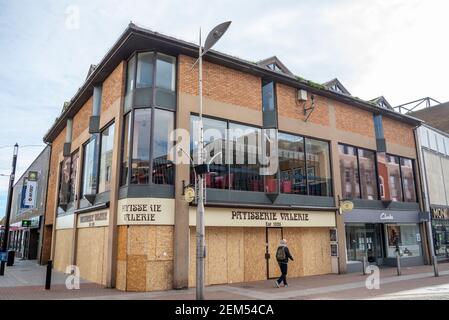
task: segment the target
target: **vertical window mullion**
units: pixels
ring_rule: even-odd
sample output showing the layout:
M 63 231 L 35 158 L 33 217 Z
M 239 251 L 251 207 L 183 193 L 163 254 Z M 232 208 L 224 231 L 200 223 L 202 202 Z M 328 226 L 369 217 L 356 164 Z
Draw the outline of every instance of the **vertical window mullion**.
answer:
M 305 161 L 304 162 L 305 178 L 306 184 L 306 195 L 308 195 L 310 194 L 309 190 L 308 179 L 307 162 L 307 148 L 306 139 L 307 138 L 303 137 L 303 141 L 304 157 Z
M 362 199 L 363 199 L 362 190 L 362 184 L 360 162 L 359 156 L 360 156 L 359 152 L 359 148 L 355 147 L 354 147 L 356 151 L 357 167 L 358 176 L 359 180 L 358 182 L 359 186 L 359 198 Z
M 129 130 L 130 130 L 129 136 L 128 157 L 129 158 L 128 163 L 128 172 L 126 184 L 129 186 L 131 185 L 132 168 L 133 160 L 132 155 L 133 157 L 134 139 L 134 135 L 135 109 L 131 107 L 130 116 L 130 122 L 129 126 L 130 126 Z
M 149 158 L 149 184 L 153 184 L 153 156 L 154 134 L 155 112 L 155 104 L 156 88 L 156 84 L 157 54 L 158 53 L 154 52 L 153 57 L 153 79 L 152 84 L 153 82 L 152 93 L 152 100 L 150 108 L 151 116 L 150 140 L 149 153 L 150 151 Z

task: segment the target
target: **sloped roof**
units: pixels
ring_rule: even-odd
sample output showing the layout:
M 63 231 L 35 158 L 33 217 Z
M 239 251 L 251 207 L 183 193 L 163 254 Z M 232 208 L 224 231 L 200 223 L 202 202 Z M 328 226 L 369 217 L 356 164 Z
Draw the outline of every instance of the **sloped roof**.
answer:
M 323 83 L 323 87 L 324 86 L 330 90 L 347 95 L 351 95 L 350 93 L 337 78 L 335 78 L 325 83 Z
M 378 107 L 394 111 L 394 109 L 386 99 L 384 96 L 381 96 L 371 100 L 370 101 L 375 103 Z
M 268 68 L 268 69 L 273 70 L 278 72 L 282 72 L 286 74 L 294 76 L 293 75 L 293 73 L 279 60 L 276 56 L 272 56 L 272 57 L 257 62 L 257 65 Z
M 438 105 L 422 109 L 414 112 L 408 113 L 409 115 L 422 120 L 427 124 L 446 133 L 449 133 L 449 102 L 445 102 Z
M 102 83 L 116 67 L 120 63 L 128 58 L 135 51 L 151 49 L 158 50 L 171 55 L 182 54 L 197 58 L 198 52 L 198 45 L 153 31 L 130 23 L 119 38 L 105 55 L 69 102 L 69 105 L 55 121 L 44 137 L 44 142 L 52 142 L 65 127 L 67 119 L 73 117 L 93 94 L 93 87 Z M 275 71 L 263 65 L 265 60 L 256 63 L 213 50 L 209 50 L 203 57 L 207 61 L 264 78 L 269 78 L 280 83 L 299 89 L 303 89 L 315 94 L 342 102 L 364 110 L 382 113 L 389 117 L 415 125 L 419 124 L 423 121 L 411 116 L 404 115 L 394 111 L 377 107 L 375 103 L 333 91 L 320 84 L 302 78 L 293 74 Z M 276 57 L 272 57 L 277 64 L 285 70 L 290 71 Z

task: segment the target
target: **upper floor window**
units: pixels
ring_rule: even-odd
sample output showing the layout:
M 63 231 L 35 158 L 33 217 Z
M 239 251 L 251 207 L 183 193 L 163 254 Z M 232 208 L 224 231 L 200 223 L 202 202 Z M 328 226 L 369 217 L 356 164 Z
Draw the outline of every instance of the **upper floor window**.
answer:
M 101 134 L 100 157 L 100 162 L 99 181 L 98 192 L 100 193 L 111 190 L 112 166 L 112 158 L 114 142 L 114 133 L 115 125 L 111 124 L 110 126 L 103 130 Z
M 175 85 L 176 73 L 176 58 L 159 53 L 149 52 L 138 52 L 131 57 L 128 61 L 127 68 L 126 93 L 125 100 L 125 113 L 134 107 L 150 107 L 154 105 L 164 108 L 175 109 L 176 105 Z
M 72 155 L 67 157 L 61 162 L 60 169 L 59 195 L 58 203 L 60 208 L 64 211 L 69 210 L 74 207 L 76 199 L 76 187 L 77 169 L 79 158 L 79 152 L 75 151 Z
M 376 173 L 376 154 L 374 151 L 341 144 L 339 146 L 340 169 L 342 194 L 343 198 L 360 198 L 370 200 L 378 200 L 378 195 Z
M 84 145 L 83 173 L 82 195 L 92 195 L 96 194 L 97 186 L 97 181 L 98 159 L 98 149 L 97 145 L 98 141 L 98 135 L 94 134 L 91 138 L 89 142 Z
M 277 115 L 276 104 L 275 89 L 275 85 L 273 81 L 265 81 L 265 79 L 262 83 L 262 102 L 263 120 L 263 124 L 265 128 L 277 128 Z

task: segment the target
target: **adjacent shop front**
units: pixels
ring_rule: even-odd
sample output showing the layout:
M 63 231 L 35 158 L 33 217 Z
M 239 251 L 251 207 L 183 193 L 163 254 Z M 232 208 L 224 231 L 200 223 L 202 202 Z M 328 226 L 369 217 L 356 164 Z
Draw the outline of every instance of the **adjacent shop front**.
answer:
M 444 260 L 449 259 L 449 207 L 435 206 L 431 206 L 432 230 L 433 235 L 434 245 L 435 254 L 439 260 Z
M 368 263 L 383 266 L 395 266 L 398 252 L 401 257 L 401 265 L 406 266 L 420 265 L 424 264 L 423 249 L 423 243 L 420 224 L 427 218 L 418 211 L 405 211 L 356 209 L 349 213 L 345 213 L 344 217 L 346 234 L 346 245 L 348 265 L 348 272 L 356 272 L 362 270 L 362 265 L 363 257 L 366 257 Z

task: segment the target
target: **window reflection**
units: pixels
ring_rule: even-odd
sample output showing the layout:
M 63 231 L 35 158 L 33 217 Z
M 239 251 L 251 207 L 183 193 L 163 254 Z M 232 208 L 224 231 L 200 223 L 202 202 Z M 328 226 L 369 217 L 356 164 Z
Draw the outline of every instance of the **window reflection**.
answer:
M 129 112 L 125 117 L 124 124 L 124 128 L 123 149 L 122 156 L 121 177 L 121 185 L 125 185 L 127 182 L 128 175 L 129 161 L 129 147 L 131 132 L 130 133 L 131 127 L 131 112 Z
M 409 159 L 401 158 L 401 169 L 402 179 L 404 194 L 404 201 L 409 202 L 415 202 L 417 201 L 416 197 L 415 184 L 413 169 L 413 161 Z
M 97 167 L 98 159 L 97 154 L 98 150 L 97 145 L 97 134 L 94 134 L 91 139 L 84 147 L 83 172 L 83 195 L 87 195 L 96 194 L 97 184 Z
M 358 198 L 360 197 L 360 186 L 359 171 L 357 155 L 357 148 L 345 145 L 339 145 L 340 169 L 340 173 L 342 188 L 342 194 L 343 198 L 349 199 Z
M 307 180 L 309 195 L 328 196 L 332 196 L 330 167 L 329 146 L 328 142 L 306 138 L 306 149 L 307 161 L 306 165 L 307 175 Z
M 101 144 L 100 165 L 99 184 L 98 191 L 99 193 L 109 191 L 111 187 L 112 165 L 112 157 L 114 141 L 114 129 L 116 125 L 112 124 L 101 133 Z
M 157 109 L 155 111 L 154 133 L 153 138 L 153 155 L 152 159 L 153 171 L 153 183 L 158 184 L 173 184 L 174 172 L 174 164 L 169 159 L 168 153 L 170 146 L 169 137 L 174 128 L 173 112 Z
M 377 182 L 376 175 L 376 159 L 375 152 L 368 150 L 359 148 L 358 151 L 360 171 L 360 179 L 362 195 L 362 199 L 374 200 L 378 200 Z
M 305 167 L 305 161 L 304 138 L 288 134 L 279 133 L 278 138 L 279 136 L 278 144 L 280 180 L 282 193 L 286 193 L 307 194 Z
M 151 128 L 151 109 L 136 109 L 134 112 L 134 127 L 133 138 L 132 161 L 132 166 L 131 183 L 136 184 L 148 184 L 150 180 L 149 175 L 150 146 Z
M 136 88 L 145 88 L 153 86 L 153 53 L 149 52 L 148 52 L 138 54 L 137 75 Z

